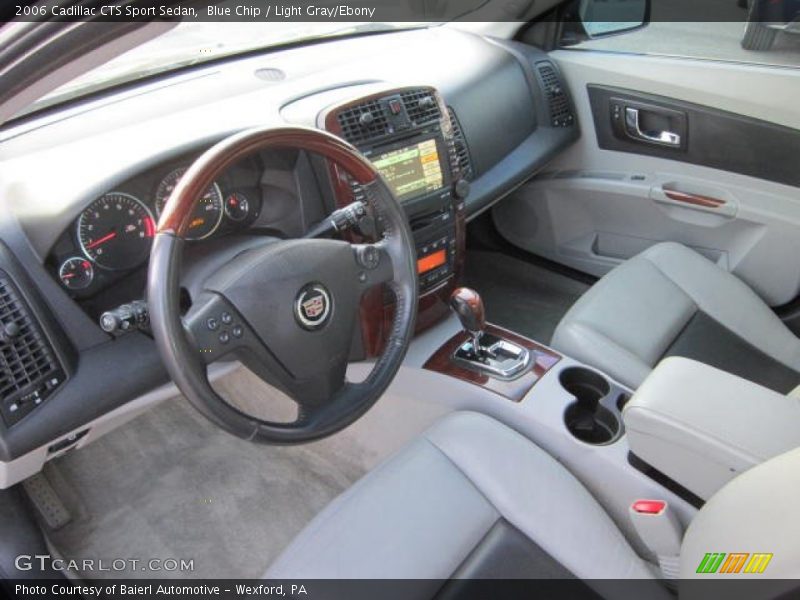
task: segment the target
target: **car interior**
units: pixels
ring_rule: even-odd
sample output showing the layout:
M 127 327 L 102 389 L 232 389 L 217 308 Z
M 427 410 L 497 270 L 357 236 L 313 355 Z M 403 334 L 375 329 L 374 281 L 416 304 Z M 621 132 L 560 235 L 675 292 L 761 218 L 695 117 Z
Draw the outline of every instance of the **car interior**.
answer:
M 597 0 L 529 2 L 513 22 L 394 23 L 196 59 L 122 80 L 119 59 L 192 39 L 192 30 L 177 21 L 8 23 L 0 35 L 0 392 L 0 579 L 94 579 L 415 580 L 396 597 L 457 597 L 474 580 L 573 580 L 570 597 L 688 598 L 691 580 L 773 581 L 766 598 L 797 593 L 800 478 L 800 69 L 772 64 L 765 53 L 777 51 L 800 58 L 795 35 L 770 39 L 770 51 L 739 46 L 742 23 L 706 23 L 708 34 L 735 24 L 731 47 L 751 59 L 692 58 L 634 46 L 665 28 L 656 0 L 623 2 L 626 18 L 609 18 L 617 4 Z M 236 38 L 251 23 L 204 23 Z M 753 8 L 731 1 L 730 10 L 752 18 Z M 636 580 L 635 595 L 616 586 L 622 580 Z

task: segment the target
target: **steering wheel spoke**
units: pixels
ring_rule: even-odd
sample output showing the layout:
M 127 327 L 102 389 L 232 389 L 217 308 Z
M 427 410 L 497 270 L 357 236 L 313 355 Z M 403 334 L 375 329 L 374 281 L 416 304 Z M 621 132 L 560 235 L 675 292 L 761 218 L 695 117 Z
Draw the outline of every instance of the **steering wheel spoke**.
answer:
M 232 354 L 240 352 L 242 349 L 261 350 L 263 346 L 245 321 L 234 307 L 221 295 L 213 293 L 205 293 L 198 298 L 190 310 L 183 318 L 184 327 L 189 334 L 192 344 L 205 364 L 210 364 Z

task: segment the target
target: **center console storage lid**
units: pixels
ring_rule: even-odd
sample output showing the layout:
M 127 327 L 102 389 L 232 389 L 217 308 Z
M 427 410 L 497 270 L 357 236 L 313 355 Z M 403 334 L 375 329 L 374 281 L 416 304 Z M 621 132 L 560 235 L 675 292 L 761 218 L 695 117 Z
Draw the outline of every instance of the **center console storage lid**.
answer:
M 623 411 L 623 419 L 632 453 L 703 499 L 707 499 L 728 481 L 740 473 L 768 459 L 800 445 L 800 399 L 782 395 L 744 379 L 693 360 L 672 356 L 660 362 L 638 389 Z

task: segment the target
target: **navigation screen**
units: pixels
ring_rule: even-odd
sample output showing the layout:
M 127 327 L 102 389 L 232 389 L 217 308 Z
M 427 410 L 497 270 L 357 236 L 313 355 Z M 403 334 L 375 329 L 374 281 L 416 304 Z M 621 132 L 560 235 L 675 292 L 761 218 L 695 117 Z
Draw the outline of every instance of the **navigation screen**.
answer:
M 402 200 L 437 190 L 443 186 L 443 177 L 435 138 L 379 155 L 374 159 L 373 163 L 385 179 L 398 199 Z

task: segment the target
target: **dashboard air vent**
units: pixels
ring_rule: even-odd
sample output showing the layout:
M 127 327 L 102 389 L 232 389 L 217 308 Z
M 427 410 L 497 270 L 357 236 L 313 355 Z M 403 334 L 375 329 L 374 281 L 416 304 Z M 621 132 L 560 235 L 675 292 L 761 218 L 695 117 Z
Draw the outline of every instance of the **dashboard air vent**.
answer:
M 383 136 L 389 132 L 388 122 L 382 108 L 377 100 L 372 100 L 347 109 L 339 113 L 337 117 L 344 138 L 354 145 Z
M 439 120 L 441 116 L 439 105 L 431 91 L 427 89 L 417 89 L 402 92 L 401 97 L 406 109 L 409 119 L 417 126 L 426 123 Z
M 543 61 L 536 64 L 537 73 L 543 90 L 548 101 L 551 123 L 555 127 L 568 127 L 574 124 L 574 116 L 572 112 L 569 100 L 553 64 L 547 61 Z
M 0 271 L 0 398 L 3 417 L 8 425 L 12 424 L 34 407 L 42 402 L 50 391 L 62 383 L 64 376 L 45 337 L 19 293 L 5 272 Z
M 454 111 L 451 107 L 447 107 L 448 113 L 452 128 L 453 134 L 453 152 L 457 169 L 460 177 L 469 181 L 473 179 L 474 173 L 467 143 L 458 119 Z

